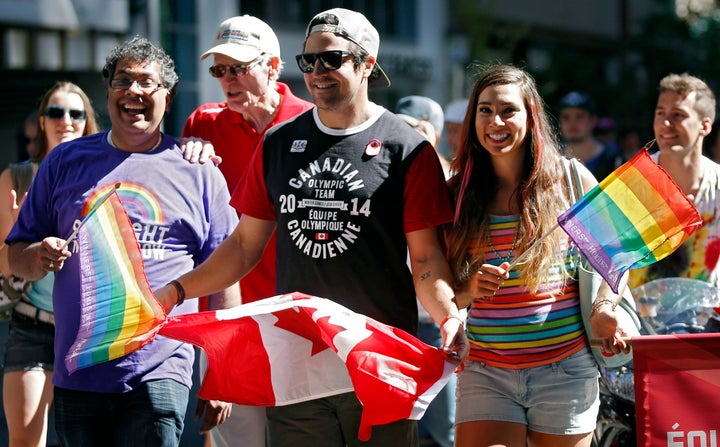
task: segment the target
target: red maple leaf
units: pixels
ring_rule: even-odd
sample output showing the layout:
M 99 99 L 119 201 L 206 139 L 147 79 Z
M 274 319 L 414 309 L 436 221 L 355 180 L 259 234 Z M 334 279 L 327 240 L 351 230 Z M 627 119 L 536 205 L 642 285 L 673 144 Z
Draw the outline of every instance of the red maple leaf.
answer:
M 279 319 L 275 324 L 276 327 L 283 329 L 296 335 L 307 339 L 312 342 L 311 356 L 330 348 L 324 340 L 318 327 L 311 317 L 311 309 L 303 307 L 296 307 L 273 312 L 273 315 Z

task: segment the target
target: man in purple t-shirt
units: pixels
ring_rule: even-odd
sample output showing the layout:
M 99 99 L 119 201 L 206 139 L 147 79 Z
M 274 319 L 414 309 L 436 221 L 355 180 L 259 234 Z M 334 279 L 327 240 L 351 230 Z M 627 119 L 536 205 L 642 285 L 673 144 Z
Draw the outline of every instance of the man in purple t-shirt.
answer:
M 119 182 L 118 194 L 128 214 L 139 243 L 149 284 L 153 289 L 161 286 L 201 262 L 231 233 L 237 222 L 237 214 L 228 204 L 229 191 L 220 171 L 211 164 L 192 164 L 185 161 L 176 140 L 160 133 L 160 125 L 173 97 L 178 78 L 171 57 L 142 37 L 136 37 L 115 48 L 107 58 L 103 73 L 107 86 L 108 108 L 112 124 L 111 130 L 59 145 L 43 162 L 11 232 L 8 237 L 10 266 L 14 274 L 35 281 L 50 272 L 55 272 L 53 299 L 56 329 L 54 374 L 56 426 L 61 444 L 65 446 L 94 445 L 132 446 L 145 445 L 176 447 L 182 433 L 191 382 L 194 353 L 192 346 L 160 336 L 131 354 L 70 373 L 64 362 L 80 326 L 81 283 L 88 272 L 80 264 L 78 241 L 65 240 L 80 224 L 89 205 Z M 237 284 L 210 297 L 215 307 L 229 307 L 240 303 Z M 197 311 L 197 302 L 193 300 L 165 311 L 179 314 Z M 218 409 L 215 413 L 206 415 L 205 422 L 212 426 L 223 421 L 227 410 Z

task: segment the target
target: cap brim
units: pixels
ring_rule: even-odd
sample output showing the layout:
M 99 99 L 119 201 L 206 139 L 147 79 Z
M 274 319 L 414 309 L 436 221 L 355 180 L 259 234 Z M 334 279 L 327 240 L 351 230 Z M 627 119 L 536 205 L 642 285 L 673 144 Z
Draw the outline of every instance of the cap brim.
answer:
M 378 75 L 376 78 L 369 82 L 368 87 L 379 88 L 387 87 L 391 85 L 391 83 L 384 71 L 376 61 L 374 66 L 374 70 L 377 70 Z
M 252 46 L 224 43 L 213 47 L 201 55 L 200 60 L 202 60 L 213 54 L 222 54 L 238 61 L 239 62 L 244 63 L 252 61 L 258 57 L 262 52 L 257 48 Z

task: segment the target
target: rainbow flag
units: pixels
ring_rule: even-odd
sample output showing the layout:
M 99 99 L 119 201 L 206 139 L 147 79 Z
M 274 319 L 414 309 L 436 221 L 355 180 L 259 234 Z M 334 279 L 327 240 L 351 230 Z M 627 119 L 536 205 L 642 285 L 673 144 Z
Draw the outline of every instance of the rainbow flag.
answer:
M 627 270 L 651 264 L 669 255 L 687 239 L 689 235 L 702 225 L 702 219 L 693 204 L 672 179 L 667 172 L 655 163 L 646 150 L 642 150 L 630 160 L 618 168 L 579 200 L 558 218 L 558 223 L 574 242 L 590 264 L 608 283 L 617 294 L 620 279 Z
M 114 188 L 91 209 L 77 230 L 79 249 L 78 253 L 81 271 L 81 319 L 77 337 L 66 357 L 65 362 L 69 372 L 121 357 L 137 350 L 152 340 L 166 318 L 165 312 L 155 298 L 147 280 L 138 243 L 129 219 Z

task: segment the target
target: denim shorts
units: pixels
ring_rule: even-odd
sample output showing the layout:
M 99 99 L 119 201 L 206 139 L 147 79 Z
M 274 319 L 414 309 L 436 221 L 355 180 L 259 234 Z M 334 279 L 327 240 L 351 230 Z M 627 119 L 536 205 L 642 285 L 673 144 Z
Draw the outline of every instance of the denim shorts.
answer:
M 4 361 L 4 372 L 23 371 L 53 371 L 54 355 L 54 325 L 38 321 L 32 318 L 13 312 L 11 317 Z
M 583 350 L 555 363 L 538 367 L 516 370 L 493 367 L 479 362 L 467 361 L 463 372 L 459 375 L 457 391 L 456 423 L 489 420 L 519 423 L 536 432 L 561 435 L 582 434 L 591 432 L 595 429 L 599 406 L 598 369 L 590 350 Z

